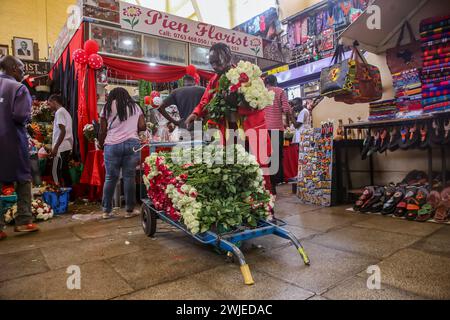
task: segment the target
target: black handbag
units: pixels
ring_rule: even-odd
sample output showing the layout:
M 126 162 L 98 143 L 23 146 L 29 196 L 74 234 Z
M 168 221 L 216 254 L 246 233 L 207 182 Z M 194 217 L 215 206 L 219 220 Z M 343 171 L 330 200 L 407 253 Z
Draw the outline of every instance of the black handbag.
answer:
M 330 66 L 325 68 L 321 70 L 320 85 L 321 89 L 320 90 L 321 95 L 323 96 L 332 98 L 338 95 L 351 93 L 351 89 L 346 87 L 347 82 L 347 78 L 349 71 L 350 67 L 349 63 L 349 59 L 343 60 L 344 54 L 344 49 L 343 45 L 338 45 L 335 52 Z

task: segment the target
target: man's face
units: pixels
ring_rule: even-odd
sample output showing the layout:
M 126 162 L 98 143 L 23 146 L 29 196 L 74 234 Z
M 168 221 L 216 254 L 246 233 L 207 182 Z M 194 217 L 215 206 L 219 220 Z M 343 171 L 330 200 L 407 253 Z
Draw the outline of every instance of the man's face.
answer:
M 50 108 L 52 111 L 56 111 L 58 106 L 56 102 L 52 100 L 48 100 L 48 104 Z
M 16 80 L 16 81 L 20 82 L 23 80 L 24 76 L 24 65 L 21 61 L 17 61 L 16 65 L 13 67 L 12 71 L 12 75 Z
M 27 43 L 23 41 L 22 43 L 21 41 L 21 48 L 25 51 L 26 51 L 28 47 Z
M 210 51 L 209 60 L 211 66 L 215 72 L 219 74 L 223 74 L 229 70 L 231 66 L 231 62 L 229 61 L 225 61 L 225 59 L 215 51 L 213 50 L 214 51 Z

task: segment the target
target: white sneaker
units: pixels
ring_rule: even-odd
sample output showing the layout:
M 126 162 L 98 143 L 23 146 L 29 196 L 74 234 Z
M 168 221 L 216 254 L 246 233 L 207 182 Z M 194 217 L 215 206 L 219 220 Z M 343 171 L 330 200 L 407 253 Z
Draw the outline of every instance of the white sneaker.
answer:
M 135 217 L 140 215 L 140 211 L 139 210 L 135 210 L 131 212 L 126 212 L 124 217 L 127 219 Z
M 106 220 L 114 218 L 115 214 L 114 216 L 114 213 L 110 212 L 112 213 L 103 213 L 103 217 L 102 215 L 103 219 L 104 219 Z

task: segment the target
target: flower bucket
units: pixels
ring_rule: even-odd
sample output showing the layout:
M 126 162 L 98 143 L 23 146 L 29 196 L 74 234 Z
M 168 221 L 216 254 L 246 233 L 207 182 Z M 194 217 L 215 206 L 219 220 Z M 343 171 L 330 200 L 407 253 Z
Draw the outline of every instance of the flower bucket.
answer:
M 64 188 L 59 192 L 45 192 L 43 195 L 43 199 L 46 204 L 50 205 L 53 210 L 55 214 L 63 214 L 67 212 L 68 210 L 71 188 Z
M 0 196 L 0 214 L 4 214 L 4 212 L 13 206 L 17 203 L 17 196 L 14 192 L 14 194 L 7 196 Z

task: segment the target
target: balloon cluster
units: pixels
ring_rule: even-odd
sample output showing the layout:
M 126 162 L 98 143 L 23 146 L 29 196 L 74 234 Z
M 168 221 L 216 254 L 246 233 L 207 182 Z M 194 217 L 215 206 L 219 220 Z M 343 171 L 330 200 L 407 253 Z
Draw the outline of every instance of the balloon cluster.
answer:
M 94 40 L 87 40 L 84 45 L 84 49 L 78 49 L 74 52 L 73 57 L 74 61 L 82 66 L 89 65 L 90 68 L 97 70 L 103 67 L 103 61 L 102 57 L 98 54 L 99 48 L 98 43 Z
M 150 96 L 145 96 L 144 101 L 145 105 L 150 106 L 155 109 L 157 109 L 162 105 L 162 101 L 163 102 L 159 92 L 155 91 L 152 91 Z

